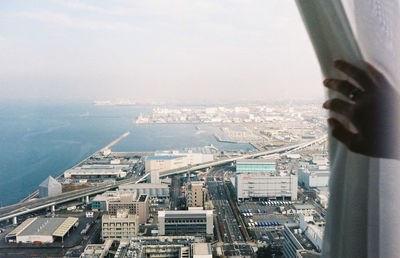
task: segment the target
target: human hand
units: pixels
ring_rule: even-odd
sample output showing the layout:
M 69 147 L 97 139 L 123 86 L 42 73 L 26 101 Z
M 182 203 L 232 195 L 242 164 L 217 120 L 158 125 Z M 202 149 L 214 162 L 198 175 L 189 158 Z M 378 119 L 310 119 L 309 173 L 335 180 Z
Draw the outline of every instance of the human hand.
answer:
M 334 137 L 347 146 L 351 151 L 372 157 L 400 159 L 400 125 L 399 113 L 400 101 L 400 97 L 398 93 L 390 84 L 383 74 L 376 69 L 371 65 L 367 63 L 367 70 L 364 70 L 343 60 L 338 60 L 334 62 L 335 68 L 347 75 L 350 80 L 328 79 L 324 80 L 324 85 L 328 88 L 342 94 L 346 100 L 335 98 L 327 100 L 323 105 L 324 108 L 344 116 L 354 126 L 357 131 L 352 131 L 337 119 L 332 117 L 328 118 L 328 123 Z

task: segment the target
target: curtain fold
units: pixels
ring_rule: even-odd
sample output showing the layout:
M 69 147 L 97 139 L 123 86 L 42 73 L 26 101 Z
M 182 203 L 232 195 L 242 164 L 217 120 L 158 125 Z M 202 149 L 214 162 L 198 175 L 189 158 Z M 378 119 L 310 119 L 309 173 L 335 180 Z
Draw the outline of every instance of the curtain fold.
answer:
M 350 152 L 340 143 L 329 135 L 331 169 L 330 188 L 330 198 L 323 247 L 323 257 L 400 257 L 400 161 L 370 158 Z M 400 87 L 400 0 L 316 0 L 297 0 L 297 4 L 318 58 L 322 72 L 325 77 L 339 78 L 343 76 L 333 68 L 333 61 L 340 58 L 362 67 L 364 66 L 363 60 L 367 61 L 373 65 L 385 75 L 399 94 Z M 392 117 L 395 121 L 400 122 L 400 117 Z M 389 116 L 394 114 L 381 114 Z
M 330 190 L 330 198 L 323 247 L 323 257 L 369 257 L 376 257 L 371 252 L 378 252 L 379 244 L 371 242 L 369 231 L 370 220 L 377 219 L 369 216 L 369 209 L 374 205 L 378 205 L 377 198 L 369 198 L 369 192 L 378 192 L 375 185 L 369 182 L 378 179 L 378 172 L 379 160 L 370 158 L 350 152 L 344 146 L 329 135 L 329 146 L 331 167 Z M 324 77 L 337 78 L 344 78 L 333 66 L 333 61 L 337 59 L 343 59 L 364 68 L 363 57 L 341 1 L 331 1 L 327 0 L 321 1 L 297 0 L 297 4 L 308 32 L 318 58 L 322 72 Z M 373 245 L 370 252 L 368 246 L 369 244 Z M 334 93 L 330 92 L 332 98 Z M 371 213 L 372 217 L 377 215 Z

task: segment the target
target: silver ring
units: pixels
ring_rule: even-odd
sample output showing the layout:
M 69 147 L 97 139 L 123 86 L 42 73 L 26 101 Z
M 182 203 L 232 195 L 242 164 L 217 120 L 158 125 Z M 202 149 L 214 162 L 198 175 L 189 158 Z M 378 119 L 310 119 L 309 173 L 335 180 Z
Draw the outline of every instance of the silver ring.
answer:
M 357 88 L 355 88 L 348 94 L 348 98 L 352 100 L 353 100 L 357 97 L 356 96 L 362 91 Z

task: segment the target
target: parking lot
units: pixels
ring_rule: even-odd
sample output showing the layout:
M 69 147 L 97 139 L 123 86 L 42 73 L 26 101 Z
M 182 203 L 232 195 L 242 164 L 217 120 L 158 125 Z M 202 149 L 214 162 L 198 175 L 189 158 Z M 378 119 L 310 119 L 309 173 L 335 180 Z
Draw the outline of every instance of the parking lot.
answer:
M 282 237 L 283 224 L 287 223 L 294 222 L 294 215 L 285 215 L 281 213 L 279 209 L 280 205 L 275 205 L 271 204 L 271 206 L 263 205 L 262 202 L 253 202 L 247 201 L 239 204 L 238 208 L 241 213 L 243 217 L 247 227 L 257 240 L 268 242 L 279 241 Z M 287 208 L 292 207 L 288 202 L 287 205 L 281 205 Z

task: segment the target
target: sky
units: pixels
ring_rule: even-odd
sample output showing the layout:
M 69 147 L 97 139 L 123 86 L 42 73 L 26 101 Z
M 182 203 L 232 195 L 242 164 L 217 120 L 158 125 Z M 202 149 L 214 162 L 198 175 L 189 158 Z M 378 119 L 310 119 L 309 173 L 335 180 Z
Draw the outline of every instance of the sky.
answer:
M 261 101 L 295 99 L 319 99 L 324 95 L 319 67 L 315 55 L 294 1 L 290 0 L 200 0 L 173 0 L 169 1 L 159 0 L 136 1 L 130 0 L 102 1 L 57 0 L 28 1 L 0 1 L 0 99 L 64 99 L 88 101 L 99 100 L 122 100 L 178 102 L 212 102 Z

